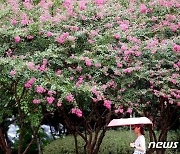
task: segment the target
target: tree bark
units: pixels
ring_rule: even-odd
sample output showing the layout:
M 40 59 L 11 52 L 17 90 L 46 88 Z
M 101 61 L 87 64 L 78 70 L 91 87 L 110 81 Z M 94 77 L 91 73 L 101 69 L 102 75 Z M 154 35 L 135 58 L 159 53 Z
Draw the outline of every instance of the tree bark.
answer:
M 0 125 L 0 146 L 4 153 L 7 154 L 11 154 L 11 149 L 8 145 L 3 131 L 3 129 Z
M 21 107 L 20 100 L 18 97 L 17 90 L 17 84 L 19 83 L 16 82 L 13 88 L 14 93 L 16 102 L 18 106 L 19 121 L 20 123 L 20 132 L 19 139 L 18 150 L 18 154 L 21 154 L 22 143 L 23 137 L 23 133 L 24 125 L 22 113 Z M 23 91 L 20 97 L 22 100 L 22 98 L 24 94 L 25 90 L 23 88 Z
M 74 131 L 73 137 L 74 135 L 75 145 L 76 154 L 79 154 L 78 148 L 78 144 L 77 137 L 76 133 Z

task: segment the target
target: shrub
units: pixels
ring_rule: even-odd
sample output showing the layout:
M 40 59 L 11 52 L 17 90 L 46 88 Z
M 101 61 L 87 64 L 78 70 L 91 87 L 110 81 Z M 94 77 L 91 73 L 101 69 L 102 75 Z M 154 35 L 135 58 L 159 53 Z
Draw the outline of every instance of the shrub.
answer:
M 99 154 L 129 154 L 133 152 L 133 150 L 129 145 L 131 138 L 129 130 L 121 129 L 117 129 L 119 130 L 111 130 L 107 131 L 102 143 L 100 147 Z M 67 136 L 64 138 L 59 139 L 55 141 L 54 141 L 46 146 L 44 149 L 44 154 L 74 154 L 75 152 L 74 138 L 71 136 Z M 171 131 L 168 136 L 168 141 L 179 141 L 178 138 L 178 133 L 180 132 Z M 79 136 L 78 140 L 79 146 L 79 153 L 82 154 L 84 153 L 83 149 L 83 145 L 84 145 L 83 141 Z M 178 154 L 178 149 L 168 149 L 167 151 L 166 149 L 166 154 Z M 148 145 L 149 141 L 148 132 L 147 131 L 145 135 L 146 141 L 146 145 L 148 151 Z M 132 133 L 132 141 L 136 139 L 136 135 Z

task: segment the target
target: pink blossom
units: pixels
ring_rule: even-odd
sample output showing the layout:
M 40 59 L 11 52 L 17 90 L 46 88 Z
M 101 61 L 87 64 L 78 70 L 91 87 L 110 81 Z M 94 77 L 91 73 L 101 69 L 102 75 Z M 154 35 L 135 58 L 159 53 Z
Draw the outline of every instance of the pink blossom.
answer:
M 17 23 L 18 22 L 14 19 L 11 19 L 11 23 L 12 25 L 16 25 Z
M 179 27 L 179 26 L 173 23 L 171 23 L 169 27 L 170 27 L 170 28 L 174 33 Z
M 28 19 L 24 19 L 22 20 L 21 21 L 22 26 L 23 25 L 27 25 L 29 21 Z
M 124 53 L 124 55 L 128 56 L 126 55 L 131 55 L 135 52 L 131 50 L 126 50 Z
M 172 21 L 176 20 L 176 16 L 175 15 L 167 14 L 166 15 L 166 20 L 171 21 Z
M 54 34 L 52 32 L 48 31 L 47 34 L 48 37 L 50 37 Z
M 120 92 L 122 93 L 126 90 L 123 88 L 119 90 L 121 91 Z
M 145 4 L 141 4 L 140 7 L 140 13 L 146 13 L 147 12 L 147 8 Z
M 31 4 L 29 0 L 25 0 L 25 2 L 23 2 L 24 7 L 28 9 L 28 10 L 32 10 L 34 6 Z
M 97 98 L 92 98 L 93 103 L 94 102 L 97 102 Z
M 17 37 L 14 37 L 14 41 L 17 43 L 19 43 L 21 39 L 19 36 L 15 36 Z
M 180 52 L 180 45 L 174 44 L 173 47 L 174 52 L 176 53 Z
M 136 107 L 140 105 L 136 103 L 135 105 Z
M 134 54 L 137 56 L 137 57 L 142 55 L 142 52 L 138 51 Z
M 28 39 L 30 39 L 30 40 L 34 38 L 31 34 L 30 36 L 29 34 Z
M 79 66 L 75 69 L 79 72 L 83 71 L 82 70 L 82 67 Z
M 6 51 L 6 56 L 11 56 L 12 52 L 11 48 L 10 50 L 9 48 L 7 52 Z
M 111 109 L 111 101 L 109 100 L 105 100 L 104 102 L 104 106 L 108 109 Z
M 76 109 L 76 114 L 78 117 L 82 117 L 82 111 L 80 109 Z
M 13 76 L 17 73 L 16 72 L 15 70 L 11 70 L 10 73 L 11 76 Z
M 44 93 L 46 90 L 41 86 L 36 86 L 36 92 L 39 93 Z
M 94 85 L 91 89 L 91 92 L 96 95 L 99 95 L 99 92 L 97 91 L 95 86 Z
M 57 102 L 57 106 L 60 107 L 62 106 L 62 102 L 60 100 Z
M 90 35 L 89 33 L 89 37 L 93 37 L 98 35 L 98 32 L 94 30 L 91 30 Z
M 87 17 L 83 15 L 81 15 L 82 20 L 86 21 L 87 19 Z
M 45 65 L 41 65 L 38 69 L 43 72 L 47 71 L 46 70 L 46 66 Z
M 69 41 L 74 42 L 76 38 L 77 37 L 71 36 L 69 36 L 68 39 Z
M 124 109 L 120 109 L 120 113 L 123 113 L 124 111 Z
M 128 25 L 126 24 L 121 24 L 120 26 L 123 31 L 129 30 L 128 29 Z
M 59 36 L 61 37 L 57 38 L 57 42 L 60 44 L 63 44 L 65 41 L 63 36 Z
M 179 99 L 180 98 L 180 94 L 177 94 L 176 97 L 176 99 Z
M 39 104 L 40 102 L 40 100 L 38 99 L 34 99 L 33 102 L 35 104 Z
M 76 112 L 76 108 L 72 108 L 71 111 L 72 114 L 75 114 Z
M 95 42 L 95 41 L 90 39 L 87 41 L 91 44 L 94 44 Z
M 132 113 L 132 109 L 129 108 L 128 107 L 127 112 L 131 114 Z
M 95 0 L 95 4 L 100 5 L 104 3 L 105 3 L 106 0 Z
M 25 85 L 25 88 L 31 88 L 33 86 L 31 84 L 27 82 Z
M 177 83 L 175 79 L 170 79 L 168 80 L 174 84 L 176 84 Z
M 28 62 L 27 66 L 28 66 L 29 69 L 34 70 L 35 70 L 35 66 L 33 62 Z
M 68 102 L 73 102 L 74 97 L 72 96 L 74 95 L 70 94 L 65 97 Z
M 43 63 L 42 61 L 43 65 L 45 65 L 47 64 L 47 59 L 43 59 Z
M 131 71 L 131 68 L 124 69 L 124 72 L 127 73 L 131 73 L 132 69 Z
M 79 4 L 80 10 L 85 10 L 86 8 L 85 3 L 86 5 L 86 1 L 82 0 L 78 2 L 80 3 Z
M 115 112 L 116 114 L 120 111 L 116 109 L 116 110 L 113 111 Z
M 174 103 L 173 100 L 169 100 L 169 104 L 173 104 Z
M 56 74 L 59 75 L 61 75 L 61 70 L 57 70 Z
M 61 36 L 65 38 L 68 38 L 69 37 L 69 33 L 67 32 L 66 32 L 61 35 Z
M 180 60 L 177 64 L 178 67 L 180 67 Z
M 74 59 L 75 57 L 75 55 L 73 53 L 71 56 L 71 59 Z
M 120 75 L 120 72 L 117 70 L 115 70 L 114 73 L 116 75 Z
M 114 38 L 116 39 L 120 39 L 120 35 L 118 34 L 114 34 Z
M 140 69 L 142 67 L 138 66 L 135 66 L 135 69 L 136 71 Z
M 180 102 L 177 102 L 177 106 L 180 107 Z
M 27 82 L 30 83 L 32 85 L 36 80 L 36 78 L 32 78 Z
M 173 76 L 172 77 L 174 78 L 178 78 L 180 75 L 175 73 L 171 75 Z
M 85 60 L 86 66 L 90 67 L 92 64 L 92 60 L 91 59 L 87 59 Z
M 119 94 L 117 97 L 117 100 L 120 100 L 121 98 L 121 96 Z
M 79 29 L 79 27 L 75 26 L 73 26 L 69 29 L 72 31 L 78 31 Z
M 71 82 L 73 79 L 74 81 L 74 77 L 70 77 Z
M 52 104 L 54 100 L 54 97 L 47 97 L 46 99 L 49 104 Z
M 105 25 L 106 28 L 111 28 L 112 26 L 112 24 L 108 23 L 106 24 Z
M 95 66 L 96 68 L 100 68 L 101 67 L 101 63 L 96 63 Z
M 127 50 L 127 48 L 124 44 L 123 46 L 122 44 L 121 49 L 123 51 Z
M 152 21 L 156 21 L 158 19 L 156 18 L 158 17 L 152 16 Z

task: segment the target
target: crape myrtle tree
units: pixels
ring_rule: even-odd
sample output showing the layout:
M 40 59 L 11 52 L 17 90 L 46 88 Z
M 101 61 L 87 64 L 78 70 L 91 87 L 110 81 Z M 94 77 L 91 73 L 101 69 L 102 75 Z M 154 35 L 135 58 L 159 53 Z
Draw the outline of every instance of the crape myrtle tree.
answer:
M 19 135 L 18 153 L 27 153 L 31 145 L 37 139 L 40 126 L 44 117 L 49 114 L 53 114 L 55 111 L 60 114 L 65 125 L 74 137 L 75 141 L 76 153 L 79 153 L 78 146 L 77 136 L 81 136 L 84 140 L 84 152 L 90 154 L 98 153 L 99 148 L 112 116 L 113 115 L 121 117 L 127 113 L 138 112 L 139 115 L 146 116 L 152 119 L 154 124 L 160 121 L 157 125 L 161 133 L 158 137 L 151 128 L 150 133 L 150 137 L 151 141 L 166 141 L 168 131 L 180 117 L 172 118 L 174 113 L 178 113 L 180 104 L 179 101 L 180 91 L 178 90 L 179 84 L 179 71 L 180 63 L 179 59 L 180 45 L 178 33 L 180 25 L 178 12 L 180 5 L 175 1 L 145 1 L 139 2 L 123 0 L 124 1 L 108 0 L 85 0 L 78 1 L 74 0 L 54 1 L 47 0 L 37 1 L 28 1 L 8 0 L 5 2 L 1 2 L 0 9 L 0 90 L 1 99 L 0 100 L 0 134 L 1 132 L 0 145 L 1 149 L 6 153 L 11 153 L 11 149 L 7 141 L 7 133 L 4 129 L 5 120 L 13 115 L 20 128 Z M 22 147 L 24 131 L 25 126 L 31 128 L 33 137 L 24 150 Z M 155 150 L 160 154 L 166 152 L 162 149 L 149 149 L 151 153 Z

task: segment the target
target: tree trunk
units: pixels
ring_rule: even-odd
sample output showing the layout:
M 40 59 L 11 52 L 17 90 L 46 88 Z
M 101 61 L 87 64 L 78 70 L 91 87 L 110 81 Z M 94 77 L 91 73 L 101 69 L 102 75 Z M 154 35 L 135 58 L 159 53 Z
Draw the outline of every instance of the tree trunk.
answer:
M 38 136 L 36 139 L 37 148 L 38 150 L 38 154 L 42 154 L 41 144 Z
M 8 145 L 4 134 L 3 131 L 2 127 L 0 127 L 0 146 L 4 153 L 7 154 L 11 154 L 11 149 Z
M 76 154 L 79 154 L 78 147 L 77 135 L 75 133 L 73 134 L 75 142 L 75 146 Z

